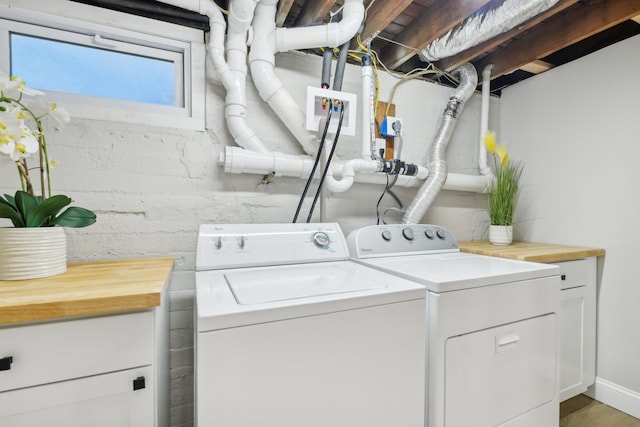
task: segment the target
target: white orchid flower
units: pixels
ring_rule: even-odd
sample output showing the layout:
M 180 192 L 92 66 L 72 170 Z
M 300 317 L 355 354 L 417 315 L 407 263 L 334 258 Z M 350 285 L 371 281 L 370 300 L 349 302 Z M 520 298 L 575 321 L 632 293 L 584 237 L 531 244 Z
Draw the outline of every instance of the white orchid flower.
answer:
M 8 76 L 5 72 L 0 71 L 0 90 L 4 97 L 18 99 L 22 93 L 23 94 L 31 96 L 37 96 L 44 95 L 44 92 L 36 89 L 32 89 L 27 87 L 25 82 L 20 77 L 16 76 Z
M 49 115 L 56 121 L 59 126 L 63 126 L 70 121 L 71 117 L 68 111 L 63 107 L 55 103 L 49 103 Z
M 37 135 L 29 128 L 25 124 L 23 119 L 24 115 L 20 108 L 15 108 L 0 112 L 0 153 L 9 155 L 13 161 L 22 159 L 38 151 L 39 145 Z
M 22 132 L 19 138 L 15 140 L 15 148 L 13 152 L 9 154 L 12 160 L 17 161 L 27 157 L 32 154 L 37 152 L 39 147 L 38 140 L 31 130 L 27 127 L 23 125 Z

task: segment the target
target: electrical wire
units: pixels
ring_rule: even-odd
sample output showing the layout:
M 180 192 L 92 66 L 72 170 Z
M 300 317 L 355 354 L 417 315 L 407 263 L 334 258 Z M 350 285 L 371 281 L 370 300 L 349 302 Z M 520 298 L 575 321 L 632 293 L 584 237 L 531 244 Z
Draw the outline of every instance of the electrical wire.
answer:
M 331 163 L 339 138 L 344 116 L 344 103 L 341 101 L 339 101 L 340 115 L 338 124 L 332 147 L 330 152 L 318 186 L 317 190 L 312 203 L 307 219 L 307 223 L 310 222 L 318 199 L 325 179 L 328 171 L 330 167 Z
M 326 136 L 328 131 L 333 108 L 329 108 L 326 121 L 321 139 L 319 145 L 315 160 L 311 171 L 306 183 L 295 213 L 292 222 L 296 223 L 309 188 L 314 176 L 316 170 L 325 144 Z
M 392 181 L 389 180 L 389 174 L 386 174 L 386 183 L 385 187 L 378 200 L 376 204 L 376 212 L 377 224 L 379 225 L 382 220 L 382 224 L 386 224 L 385 216 L 388 211 L 393 211 L 404 215 L 404 209 L 403 204 L 399 198 L 391 189 L 397 181 L 399 175 L 395 175 Z M 381 215 L 380 212 L 380 205 L 385 195 L 385 194 L 389 194 L 394 200 L 399 207 L 398 208 L 392 207 L 385 209 Z

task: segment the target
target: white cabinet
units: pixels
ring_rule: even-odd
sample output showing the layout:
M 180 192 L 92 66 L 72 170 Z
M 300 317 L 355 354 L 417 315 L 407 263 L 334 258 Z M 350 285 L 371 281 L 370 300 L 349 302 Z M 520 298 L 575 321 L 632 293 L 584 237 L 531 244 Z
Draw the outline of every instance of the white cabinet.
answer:
M 166 399 L 168 355 L 165 306 L 138 312 L 38 323 L 24 323 L 0 328 L 0 425 L 15 427 L 45 426 L 50 427 L 125 427 L 159 427 L 168 425 L 168 403 Z
M 596 293 L 597 271 L 596 256 L 583 259 L 557 263 L 561 270 L 562 285 L 561 292 L 560 329 L 560 353 L 559 357 L 560 381 L 560 402 L 586 391 L 588 387 L 594 383 L 595 375 L 596 329 Z

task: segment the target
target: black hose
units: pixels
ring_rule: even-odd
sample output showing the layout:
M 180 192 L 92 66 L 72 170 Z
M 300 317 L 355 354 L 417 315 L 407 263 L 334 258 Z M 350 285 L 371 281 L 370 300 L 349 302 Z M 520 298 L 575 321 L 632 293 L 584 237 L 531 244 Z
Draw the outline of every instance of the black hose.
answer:
M 325 179 L 328 171 L 330 167 L 331 163 L 339 138 L 344 116 L 344 104 L 340 100 L 340 116 L 331 150 L 329 154 L 325 168 L 323 172 L 315 195 L 313 201 L 310 211 L 307 218 L 307 223 L 309 223 L 311 219 Z
M 329 128 L 333 108 L 329 108 L 326 121 L 321 139 L 319 145 L 315 160 L 310 174 L 300 199 L 292 222 L 296 223 L 302 206 L 307 193 L 318 165 L 324 146 L 326 138 L 327 133 Z

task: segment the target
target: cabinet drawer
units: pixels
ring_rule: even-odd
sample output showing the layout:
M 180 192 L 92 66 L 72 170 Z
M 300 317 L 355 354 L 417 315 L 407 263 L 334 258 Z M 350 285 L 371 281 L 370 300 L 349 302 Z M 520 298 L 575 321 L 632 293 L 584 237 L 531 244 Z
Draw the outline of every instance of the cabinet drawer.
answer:
M 153 362 L 153 315 L 151 311 L 135 313 L 5 328 L 0 330 L 0 359 L 5 361 L 0 366 L 0 392 L 20 388 L 148 365 Z
M 10 427 L 32 427 L 36 426 L 59 427 L 152 427 L 154 423 L 153 411 L 154 407 L 153 379 L 153 367 L 145 367 L 122 371 L 11 391 L 0 392 L 0 425 Z M 139 381 L 140 376 L 144 378 L 145 388 L 133 387 L 133 381 Z
M 560 266 L 561 282 L 561 289 L 567 289 L 582 286 L 591 286 L 595 285 L 596 271 L 596 260 L 595 256 L 590 258 L 556 263 L 555 265 Z

